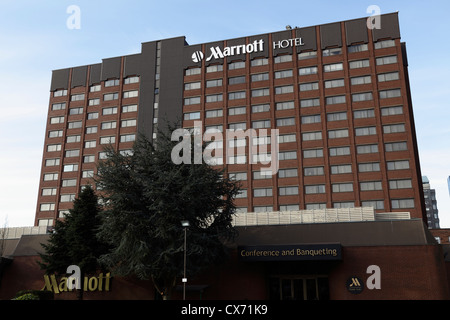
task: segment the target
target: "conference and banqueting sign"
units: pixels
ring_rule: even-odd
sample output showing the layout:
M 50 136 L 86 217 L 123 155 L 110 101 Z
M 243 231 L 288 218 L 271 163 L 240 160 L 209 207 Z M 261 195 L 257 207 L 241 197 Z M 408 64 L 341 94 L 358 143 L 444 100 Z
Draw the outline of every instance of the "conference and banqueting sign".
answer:
M 264 50 L 264 44 L 265 44 L 263 39 L 259 39 L 252 42 L 252 43 L 230 46 L 224 47 L 223 50 L 220 46 L 210 47 L 210 52 L 206 54 L 207 55 L 206 60 L 207 62 L 213 59 L 220 59 L 226 57 L 230 57 L 241 54 L 261 52 Z M 283 49 L 289 47 L 304 46 L 303 38 L 292 38 L 290 39 L 286 39 L 273 42 L 273 50 L 279 49 Z M 192 55 L 192 61 L 196 63 L 202 61 L 205 57 L 205 54 L 201 51 L 195 51 Z

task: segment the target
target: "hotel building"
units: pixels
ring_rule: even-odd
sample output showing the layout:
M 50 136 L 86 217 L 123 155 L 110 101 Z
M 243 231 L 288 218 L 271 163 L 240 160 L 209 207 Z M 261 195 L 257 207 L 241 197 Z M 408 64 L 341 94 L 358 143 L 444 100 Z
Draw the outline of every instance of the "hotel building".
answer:
M 226 166 L 228 174 L 241 181 L 243 188 L 236 201 L 239 213 L 291 211 L 332 208 L 374 208 L 374 213 L 405 212 L 412 218 L 424 218 L 424 201 L 408 75 L 406 49 L 400 38 L 398 13 L 380 16 L 381 29 L 368 28 L 366 18 L 301 28 L 290 28 L 277 32 L 189 46 L 183 36 L 143 43 L 141 53 L 105 59 L 101 63 L 53 71 L 35 225 L 52 225 L 55 219 L 64 217 L 81 186 L 90 183 L 96 169 L 96 162 L 106 155 L 102 148 L 109 143 L 123 152 L 129 152 L 139 131 L 155 139 L 157 129 L 178 121 L 184 128 L 193 128 L 196 121 L 201 121 L 203 130 L 214 128 L 221 131 L 243 129 L 267 130 L 278 129 L 279 169 L 278 174 L 265 176 L 260 174 L 261 163 L 253 163 L 246 153 L 228 157 L 226 152 L 216 167 Z M 269 139 L 254 139 L 235 141 L 235 145 L 266 144 Z

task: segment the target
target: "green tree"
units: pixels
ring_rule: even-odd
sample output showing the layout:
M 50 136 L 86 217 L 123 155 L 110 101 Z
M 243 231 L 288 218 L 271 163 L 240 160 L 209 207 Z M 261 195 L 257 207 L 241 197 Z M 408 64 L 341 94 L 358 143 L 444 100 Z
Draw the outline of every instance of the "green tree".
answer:
M 107 252 L 108 248 L 106 244 L 97 238 L 97 230 L 101 223 L 101 208 L 98 202 L 98 198 L 91 186 L 87 186 L 79 193 L 77 198 L 73 201 L 73 207 L 66 216 L 64 220 L 57 220 L 54 227 L 54 231 L 51 235 L 47 244 L 42 244 L 45 252 L 40 254 L 41 260 L 39 264 L 44 271 L 48 274 L 54 273 L 59 274 L 65 274 L 68 266 L 73 265 L 79 266 L 82 274 L 85 274 L 97 271 L 99 268 L 98 258 L 103 254 Z M 81 290 L 79 290 L 80 297 L 81 299 Z
M 187 233 L 188 242 L 187 251 L 187 274 L 191 277 L 226 257 L 226 249 L 222 242 L 235 237 L 235 230 L 232 224 L 232 217 L 235 212 L 233 200 L 240 188 L 235 182 L 223 177 L 223 173 L 206 164 L 174 164 L 171 158 L 171 151 L 178 141 L 171 141 L 171 137 L 161 132 L 155 145 L 142 135 L 135 142 L 131 155 L 125 155 L 110 148 L 107 151 L 107 159 L 99 163 L 97 183 L 102 190 L 105 206 L 104 220 L 99 236 L 113 246 L 111 252 L 101 257 L 101 261 L 107 265 L 114 274 L 123 276 L 134 275 L 140 279 L 151 280 L 164 299 L 169 299 L 178 278 L 183 275 L 184 233 L 180 220 L 187 220 L 191 223 Z

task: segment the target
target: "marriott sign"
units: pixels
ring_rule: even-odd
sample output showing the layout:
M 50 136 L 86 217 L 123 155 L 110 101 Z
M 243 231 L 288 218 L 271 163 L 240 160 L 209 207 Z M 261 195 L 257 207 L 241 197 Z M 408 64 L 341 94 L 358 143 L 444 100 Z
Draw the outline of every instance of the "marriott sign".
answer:
M 226 47 L 222 49 L 218 46 L 214 47 L 210 47 L 210 55 L 206 59 L 206 61 L 210 61 L 213 59 L 218 59 L 231 56 L 248 53 L 259 52 L 264 51 L 264 40 L 260 39 L 261 40 L 256 40 L 251 43 Z M 273 42 L 273 50 L 290 47 L 296 46 L 300 46 L 304 45 L 303 38 L 292 38 L 290 39 L 286 39 Z M 192 60 L 197 63 L 201 61 L 205 57 L 202 51 L 197 51 L 192 54 Z

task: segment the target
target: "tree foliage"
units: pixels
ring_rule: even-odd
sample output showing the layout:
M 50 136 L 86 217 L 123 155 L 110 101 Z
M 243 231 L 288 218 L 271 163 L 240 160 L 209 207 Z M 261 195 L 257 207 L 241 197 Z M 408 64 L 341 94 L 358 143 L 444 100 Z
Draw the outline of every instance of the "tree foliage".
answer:
M 78 265 L 83 273 L 95 272 L 99 267 L 98 258 L 108 250 L 106 244 L 97 238 L 98 228 L 101 222 L 100 214 L 101 208 L 98 203 L 98 198 L 91 186 L 86 186 L 78 195 L 74 202 L 73 208 L 70 209 L 64 220 L 57 220 L 55 224 L 54 231 L 51 235 L 47 244 L 41 244 L 46 251 L 40 255 L 42 261 L 38 263 L 48 274 L 52 273 L 65 274 L 69 265 Z
M 235 211 L 233 200 L 240 188 L 235 182 L 223 177 L 223 173 L 206 164 L 173 164 L 171 157 L 172 148 L 179 142 L 171 140 L 169 136 L 161 132 L 156 145 L 152 144 L 146 137 L 140 136 L 135 143 L 131 155 L 125 155 L 111 148 L 107 149 L 107 159 L 99 163 L 96 181 L 101 190 L 105 205 L 104 220 L 100 230 L 99 236 L 114 248 L 107 254 L 103 255 L 100 260 L 116 274 L 124 276 L 135 275 L 141 279 L 152 280 L 162 296 L 169 296 L 177 280 L 183 273 L 184 233 L 180 220 L 187 220 L 191 223 L 187 233 L 187 273 L 191 277 L 205 268 L 221 261 L 226 255 L 226 250 L 222 242 L 235 236 L 235 230 L 232 225 L 232 217 Z

